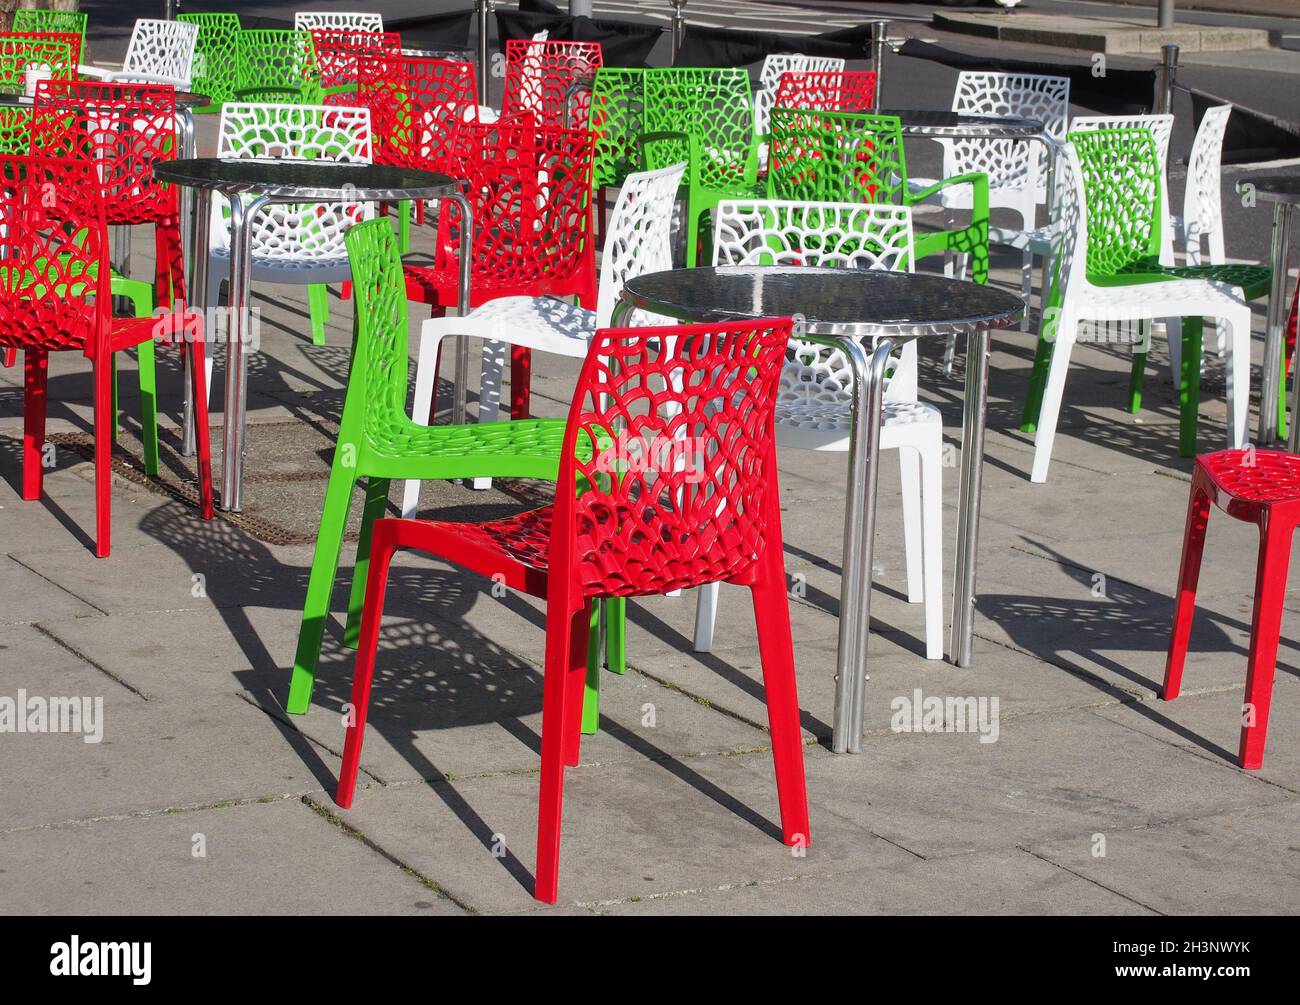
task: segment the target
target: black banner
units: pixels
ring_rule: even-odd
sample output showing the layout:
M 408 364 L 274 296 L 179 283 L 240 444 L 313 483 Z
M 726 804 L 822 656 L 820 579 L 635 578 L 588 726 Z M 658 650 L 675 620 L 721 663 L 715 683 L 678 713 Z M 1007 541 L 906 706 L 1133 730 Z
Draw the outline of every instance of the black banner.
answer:
M 773 53 L 798 53 L 807 55 L 837 57 L 849 60 L 864 60 L 870 58 L 871 25 L 867 25 L 810 36 L 801 36 L 703 27 L 687 24 L 683 42 L 676 61 L 677 65 L 710 67 L 743 66 L 756 62 Z
M 1230 102 L 1226 99 L 1197 89 L 1179 87 L 1188 93 L 1192 102 L 1194 127 L 1199 128 L 1201 119 L 1209 107 L 1222 104 L 1233 104 L 1233 110 L 1227 121 L 1221 163 L 1237 165 L 1296 159 L 1300 159 L 1300 124 L 1285 120 Z
M 908 39 L 898 51 L 898 55 L 937 62 L 962 70 L 978 70 L 1015 72 L 1068 77 L 1070 81 L 1070 99 L 1072 103 L 1102 114 L 1112 115 L 1149 113 L 1152 109 L 1156 76 L 1155 70 L 1132 70 L 1107 68 L 1104 75 L 1096 76 L 1093 63 L 1077 64 L 1061 62 L 1043 62 L 974 56 L 915 39 Z
M 531 39 L 536 32 L 546 29 L 549 39 L 560 41 L 593 41 L 601 43 L 604 66 L 617 67 L 645 67 L 651 52 L 665 29 L 659 26 L 584 17 L 572 17 L 555 13 L 496 9 L 499 50 L 504 51 L 506 41 L 513 39 Z
M 470 32 L 475 11 L 471 9 L 419 16 L 385 21 L 385 30 L 400 33 L 404 48 L 437 49 L 442 48 L 458 50 L 472 48 Z M 293 20 L 289 19 L 244 15 L 240 14 L 241 26 L 246 29 L 272 29 L 289 30 L 294 28 Z

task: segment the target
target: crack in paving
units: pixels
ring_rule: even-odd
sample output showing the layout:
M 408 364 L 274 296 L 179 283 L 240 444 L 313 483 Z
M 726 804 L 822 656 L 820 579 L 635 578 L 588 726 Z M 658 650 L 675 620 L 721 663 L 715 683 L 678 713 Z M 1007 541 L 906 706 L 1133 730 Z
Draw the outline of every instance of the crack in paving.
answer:
M 63 649 L 95 670 L 111 679 L 128 691 L 147 702 L 152 700 L 151 696 L 135 687 L 122 678 L 113 673 L 79 649 L 60 637 L 42 623 L 32 623 L 31 627 L 52 641 Z
M 7 557 L 16 564 L 95 611 L 102 616 L 109 616 L 109 612 L 96 604 L 92 601 L 70 589 L 31 566 L 12 553 L 8 553 Z

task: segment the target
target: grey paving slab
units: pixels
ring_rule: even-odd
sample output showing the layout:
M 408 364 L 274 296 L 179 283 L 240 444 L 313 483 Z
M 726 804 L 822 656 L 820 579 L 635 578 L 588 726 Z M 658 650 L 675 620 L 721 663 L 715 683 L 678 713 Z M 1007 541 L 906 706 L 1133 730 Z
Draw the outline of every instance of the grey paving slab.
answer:
M 645 759 L 566 772 L 564 828 L 561 846 L 560 903 L 594 904 L 764 880 L 843 872 L 856 866 L 897 867 L 913 857 L 833 813 L 811 816 L 812 840 L 801 858 L 781 843 L 770 756 L 758 754 L 741 757 L 706 757 L 652 762 Z M 359 790 L 352 809 L 338 816 L 397 859 L 434 880 L 457 899 L 485 912 L 529 909 L 535 858 L 537 778 L 513 774 L 435 785 Z
M 462 909 L 330 822 L 299 799 L 280 800 L 134 818 L 72 823 L 0 835 L 0 911 L 7 914 L 94 915 L 141 914 L 191 915 L 340 914 L 462 915 Z
M 1300 803 L 1292 801 L 1271 806 L 1167 822 L 1139 829 L 1100 831 L 1105 845 L 1099 845 L 1096 834 L 1080 834 L 1070 839 L 1034 845 L 1034 854 L 1165 914 L 1294 914 L 1300 907 L 1300 876 L 1296 869 L 1296 828 L 1300 818 Z
M 32 568 L 12 555 L 1 555 L 0 560 L 0 597 L 6 598 L 0 605 L 0 624 L 13 625 L 51 619 L 57 620 L 100 616 L 101 610 L 63 588 L 58 581 Z
M 953 914 L 1004 915 L 1124 915 L 1153 913 L 1130 900 L 1019 849 L 952 856 L 935 860 L 916 859 L 825 876 L 805 876 L 667 896 L 642 898 L 596 907 L 598 914 L 637 916 L 686 915 L 944 915 Z

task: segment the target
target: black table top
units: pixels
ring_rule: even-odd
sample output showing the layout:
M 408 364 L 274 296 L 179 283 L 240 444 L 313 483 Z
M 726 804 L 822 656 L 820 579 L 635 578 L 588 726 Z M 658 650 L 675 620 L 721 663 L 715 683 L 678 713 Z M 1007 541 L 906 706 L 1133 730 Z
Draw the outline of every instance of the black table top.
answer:
M 636 277 L 627 281 L 621 296 L 635 307 L 684 321 L 718 321 L 730 319 L 802 315 L 808 334 L 844 337 L 883 335 L 903 338 L 968 333 L 979 330 L 1004 328 L 1018 321 L 1025 306 L 1021 298 L 1000 289 L 936 275 L 859 269 L 770 266 L 728 266 L 665 271 Z
M 1300 203 L 1300 174 L 1281 174 L 1277 175 L 1253 175 L 1240 180 L 1237 187 L 1239 192 L 1253 190 L 1257 197 L 1264 201 Z
M 229 193 L 254 192 L 274 198 L 288 198 L 306 201 L 324 201 L 342 198 L 355 201 L 390 201 L 447 198 L 458 193 L 455 179 L 440 173 L 392 166 L 347 164 L 319 161 L 273 160 L 269 161 L 196 158 L 163 162 L 154 166 L 156 179 L 174 184 Z

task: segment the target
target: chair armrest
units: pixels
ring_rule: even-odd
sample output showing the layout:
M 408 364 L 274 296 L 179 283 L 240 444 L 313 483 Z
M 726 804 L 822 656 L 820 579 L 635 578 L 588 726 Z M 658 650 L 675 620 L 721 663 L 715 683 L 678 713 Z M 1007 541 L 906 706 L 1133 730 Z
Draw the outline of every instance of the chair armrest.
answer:
M 988 218 L 989 206 L 988 176 L 982 172 L 972 172 L 945 179 L 916 192 L 906 193 L 904 197 L 906 204 L 910 205 L 921 202 L 949 187 L 960 185 L 970 185 L 972 189 L 972 219 Z

